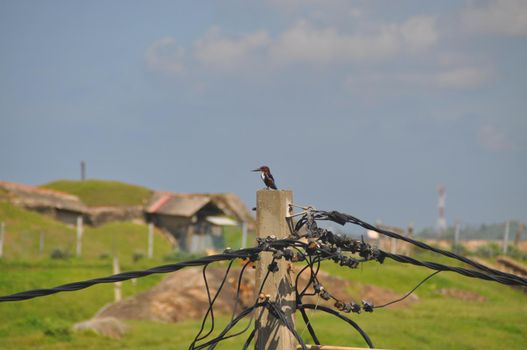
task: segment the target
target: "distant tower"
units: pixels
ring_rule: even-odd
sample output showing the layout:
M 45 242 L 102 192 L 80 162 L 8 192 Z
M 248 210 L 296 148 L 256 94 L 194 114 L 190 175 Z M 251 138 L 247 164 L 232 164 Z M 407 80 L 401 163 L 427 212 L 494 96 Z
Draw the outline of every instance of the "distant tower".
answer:
M 445 212 L 446 192 L 445 188 L 443 185 L 439 185 L 438 188 L 438 209 L 437 232 L 439 234 L 444 233 L 447 229 L 447 224 L 445 216 Z

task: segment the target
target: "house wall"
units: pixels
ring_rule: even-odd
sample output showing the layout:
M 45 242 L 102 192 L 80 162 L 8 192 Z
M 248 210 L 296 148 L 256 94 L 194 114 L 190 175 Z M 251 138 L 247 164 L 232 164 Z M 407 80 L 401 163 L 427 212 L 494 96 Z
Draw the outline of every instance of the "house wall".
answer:
M 46 207 L 26 207 L 26 209 L 38 212 L 38 213 L 43 214 L 49 216 L 66 224 L 71 225 L 76 225 L 77 221 L 77 217 L 84 215 L 81 213 L 62 209 Z
M 78 216 L 82 216 L 82 213 L 59 209 L 55 209 L 55 218 L 60 221 L 69 225 L 76 225 Z
M 202 252 L 208 249 L 222 249 L 224 246 L 224 240 L 222 228 L 211 224 L 204 219 L 208 214 L 197 215 L 194 224 L 189 218 L 158 214 L 148 214 L 147 219 L 154 223 L 158 227 L 170 233 L 176 239 L 178 247 L 181 251 L 196 253 Z

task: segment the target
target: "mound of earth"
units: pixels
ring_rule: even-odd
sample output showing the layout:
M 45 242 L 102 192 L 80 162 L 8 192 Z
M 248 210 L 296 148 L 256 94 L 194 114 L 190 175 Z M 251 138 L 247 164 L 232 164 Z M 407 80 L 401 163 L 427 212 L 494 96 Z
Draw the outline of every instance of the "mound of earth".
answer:
M 177 272 L 170 275 L 157 285 L 149 290 L 119 302 L 108 305 L 99 311 L 96 317 L 112 317 L 123 320 L 150 320 L 166 322 L 176 322 L 188 319 L 202 318 L 208 307 L 208 299 L 201 268 L 189 268 Z M 320 271 L 318 278 L 322 285 L 337 298 L 347 302 L 353 300 L 358 303 L 363 299 L 373 302 L 378 305 L 400 298 L 401 295 L 390 290 L 370 285 L 356 285 L 355 290 L 360 290 L 359 295 L 354 297 L 349 292 L 352 282 Z M 233 268 L 229 273 L 222 291 L 217 298 L 214 304 L 214 312 L 218 314 L 227 314 L 232 313 L 240 268 Z M 240 289 L 240 305 L 238 310 L 253 304 L 255 300 L 254 291 L 254 270 L 250 268 L 245 270 Z M 225 268 L 211 268 L 206 271 L 207 281 L 213 298 L 225 274 Z M 316 296 L 310 296 L 303 299 L 304 303 L 309 303 L 332 306 L 334 302 L 330 301 L 325 301 Z M 306 270 L 299 279 L 299 286 L 306 286 L 309 276 Z M 403 306 L 418 299 L 413 295 L 401 302 L 394 305 Z

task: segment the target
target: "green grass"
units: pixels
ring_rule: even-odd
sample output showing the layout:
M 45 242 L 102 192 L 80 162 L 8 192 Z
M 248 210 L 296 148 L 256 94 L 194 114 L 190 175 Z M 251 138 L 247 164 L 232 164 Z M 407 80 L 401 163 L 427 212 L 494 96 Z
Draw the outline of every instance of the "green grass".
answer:
M 23 349 L 35 346 L 37 341 L 42 346 L 51 348 L 55 346 L 64 347 L 64 343 L 75 340 L 76 336 L 71 334 L 70 328 L 73 322 L 91 318 L 99 308 L 113 300 L 113 284 L 94 286 L 84 290 L 68 293 L 63 293 L 29 301 L 13 303 L 4 303 L 0 305 L 0 349 Z M 76 261 L 56 261 L 46 260 L 32 263 L 0 262 L 0 295 L 33 288 L 48 287 L 75 281 L 104 276 L 112 274 L 111 261 L 80 262 Z M 160 280 L 162 276 L 153 276 L 139 279 L 135 286 L 129 281 L 123 283 L 123 295 L 127 296 L 144 290 L 152 286 Z M 123 270 L 138 269 L 147 267 L 145 263 L 123 266 Z
M 74 256 L 76 252 L 76 229 L 52 219 L 46 216 L 17 207 L 7 202 L 0 201 L 0 222 L 5 222 L 6 228 L 4 248 L 4 259 L 10 261 L 22 261 L 45 260 L 55 250 L 60 250 Z M 134 257 L 146 256 L 147 252 L 148 229 L 147 225 L 128 222 L 113 222 L 95 228 L 84 225 L 84 233 L 82 241 L 82 254 L 79 260 L 92 261 L 108 258 L 116 254 L 122 263 L 131 263 Z M 165 256 L 173 250 L 171 244 L 158 229 L 154 229 L 154 261 L 161 262 Z M 40 237 L 41 231 L 44 235 L 44 251 L 40 254 Z
M 70 180 L 59 180 L 40 186 L 43 188 L 51 189 L 76 195 L 88 206 L 123 206 L 142 205 L 150 196 L 152 192 L 150 189 L 140 186 L 128 184 L 122 182 L 105 180 L 86 180 L 82 181 Z
M 495 283 L 471 279 L 451 273 L 441 273 L 417 290 L 419 300 L 406 308 L 387 308 L 350 316 L 369 334 L 376 347 L 390 349 L 504 349 L 524 349 L 527 344 L 527 296 L 521 291 Z M 114 340 L 89 333 L 71 333 L 70 326 L 74 323 L 89 318 L 101 307 L 112 299 L 112 285 L 99 285 L 77 292 L 67 293 L 16 303 L 0 304 L 0 349 L 66 349 L 89 348 L 122 349 L 179 349 L 186 348 L 199 328 L 199 320 L 194 320 L 173 324 L 144 321 L 127 322 L 130 332 L 121 340 Z M 72 281 L 106 275 L 111 272 L 110 264 L 104 261 L 86 262 L 47 261 L 38 263 L 0 263 L 0 295 L 31 288 L 44 287 Z M 325 264 L 325 269 L 331 273 L 340 275 L 358 284 L 369 283 L 403 292 L 410 289 L 429 273 L 426 269 L 389 262 L 382 265 L 376 263 L 366 264 L 363 269 L 352 270 L 341 268 L 331 263 Z M 319 311 L 310 311 L 312 322 L 322 342 L 327 344 L 365 347 L 365 343 L 354 330 L 341 321 Z M 438 288 L 453 288 L 473 291 L 488 298 L 485 302 L 467 301 L 446 297 L 437 293 Z M 138 280 L 138 286 L 133 287 L 129 281 L 124 284 L 124 296 L 141 291 L 159 281 L 161 275 Z M 237 337 L 229 341 L 218 349 L 239 349 L 245 339 Z M 297 318 L 297 328 L 309 342 L 310 340 L 299 317 Z M 355 300 L 362 300 L 358 288 L 351 288 Z M 142 262 L 137 265 L 129 264 L 126 269 L 145 267 L 148 263 Z M 224 325 L 228 320 L 225 316 L 219 316 L 219 323 Z
M 229 247 L 233 249 L 240 249 L 242 240 L 242 231 L 240 227 L 236 226 L 225 226 L 223 231 L 225 247 Z M 256 243 L 256 236 L 254 231 L 252 232 L 248 232 L 247 242 L 247 246 L 254 246 Z

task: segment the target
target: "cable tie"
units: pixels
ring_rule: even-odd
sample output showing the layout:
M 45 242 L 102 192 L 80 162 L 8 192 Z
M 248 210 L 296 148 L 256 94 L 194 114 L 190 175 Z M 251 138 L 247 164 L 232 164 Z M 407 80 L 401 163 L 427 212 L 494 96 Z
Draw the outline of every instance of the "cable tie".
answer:
M 279 272 L 279 268 L 278 265 L 276 261 L 271 262 L 268 266 L 268 270 L 273 273 L 277 272 L 278 270 Z
M 365 300 L 362 300 L 363 307 L 362 305 L 362 307 L 364 311 L 369 312 L 373 312 L 374 307 L 373 304 Z

